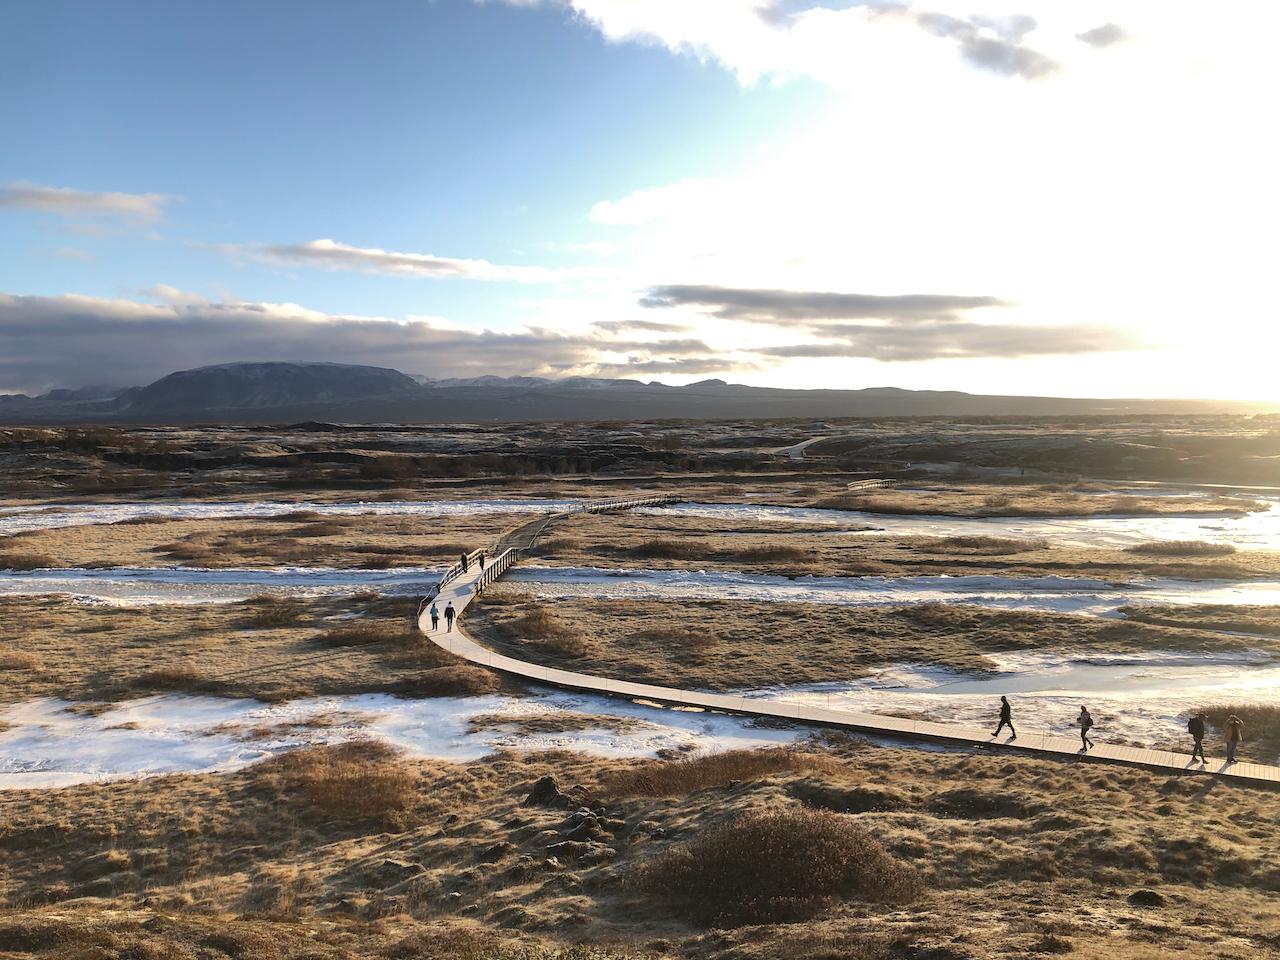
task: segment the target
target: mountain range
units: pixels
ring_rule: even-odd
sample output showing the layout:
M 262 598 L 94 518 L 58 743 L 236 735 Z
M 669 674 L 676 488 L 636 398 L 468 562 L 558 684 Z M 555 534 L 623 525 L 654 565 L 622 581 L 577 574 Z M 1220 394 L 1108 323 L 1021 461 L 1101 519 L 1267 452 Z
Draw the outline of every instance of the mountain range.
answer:
M 882 387 L 843 389 L 797 389 L 754 387 L 712 379 L 681 386 L 627 379 L 508 377 L 486 376 L 435 380 L 380 367 L 329 363 L 246 362 L 215 365 L 172 373 L 148 385 L 128 388 L 94 387 L 54 390 L 34 398 L 21 394 L 0 395 L 0 422 L 7 423 L 282 423 L 301 420 L 417 423 L 623 420 L 660 418 L 693 419 L 874 416 L 916 416 L 1105 415 L 1253 413 L 1277 409 L 1274 405 L 1224 401 L 1118 399 L 1114 400 L 989 395 Z

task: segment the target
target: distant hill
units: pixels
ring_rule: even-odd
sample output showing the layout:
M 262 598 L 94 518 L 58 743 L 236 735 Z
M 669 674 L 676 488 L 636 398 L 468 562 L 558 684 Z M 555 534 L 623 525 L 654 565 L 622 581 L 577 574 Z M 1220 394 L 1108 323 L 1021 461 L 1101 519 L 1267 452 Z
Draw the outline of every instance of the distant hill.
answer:
M 809 390 L 754 387 L 712 379 L 678 387 L 630 379 L 503 377 L 488 376 L 433 380 L 379 367 L 329 363 L 249 362 L 216 365 L 173 373 L 146 386 L 118 389 L 100 387 L 53 391 L 39 397 L 0 395 L 0 423 L 121 422 L 203 422 L 280 423 L 307 420 L 353 422 L 454 422 L 585 421 L 666 418 L 687 419 L 766 418 L 770 417 L 1096 415 L 1251 413 L 1274 407 L 1225 401 L 1111 400 L 979 395 L 950 391 L 916 391 L 887 387 L 840 390 Z

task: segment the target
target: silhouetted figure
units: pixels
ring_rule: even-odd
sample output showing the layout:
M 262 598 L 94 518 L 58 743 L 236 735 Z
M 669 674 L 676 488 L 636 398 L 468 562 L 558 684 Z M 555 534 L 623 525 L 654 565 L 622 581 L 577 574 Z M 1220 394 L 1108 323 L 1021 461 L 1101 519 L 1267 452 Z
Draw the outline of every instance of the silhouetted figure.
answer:
M 467 554 L 465 552 L 460 555 L 461 570 L 464 574 L 468 572 L 469 568 L 469 562 Z
M 452 631 L 454 622 L 456 616 L 456 612 L 451 601 L 447 603 L 444 613 L 447 625 L 447 631 Z
M 1007 725 L 1011 733 L 1011 740 L 1016 740 L 1017 737 L 1016 732 L 1011 720 L 1011 706 L 1005 696 L 1002 696 L 999 714 L 999 724 L 992 736 L 994 737 L 999 735 L 1004 727 Z
M 439 628 L 438 627 L 440 616 L 438 607 L 435 602 L 433 602 L 430 609 L 431 627 L 433 631 Z
M 1206 732 L 1206 718 L 1202 712 L 1191 717 L 1187 726 L 1188 733 L 1193 737 L 1194 744 L 1191 758 L 1193 762 L 1198 756 L 1202 764 L 1208 762 L 1205 755 L 1203 742 Z
M 483 573 L 485 566 L 485 554 L 483 550 L 478 555 L 479 570 Z
M 1227 748 L 1226 759 L 1228 763 L 1236 763 L 1236 753 L 1239 745 L 1243 739 L 1243 722 L 1237 715 L 1230 715 L 1226 722 L 1226 740 Z
M 1095 743 L 1089 738 L 1088 733 L 1094 724 L 1093 719 L 1085 706 L 1082 705 L 1078 719 L 1083 749 L 1087 751 Z

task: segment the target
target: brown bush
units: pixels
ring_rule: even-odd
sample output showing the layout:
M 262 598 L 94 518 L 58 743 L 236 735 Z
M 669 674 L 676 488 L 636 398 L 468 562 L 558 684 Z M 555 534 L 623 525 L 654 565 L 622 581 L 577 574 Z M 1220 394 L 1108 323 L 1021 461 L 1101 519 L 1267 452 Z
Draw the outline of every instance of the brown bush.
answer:
M 181 561 L 207 561 L 219 555 L 212 546 L 206 543 L 192 542 L 175 542 L 158 548 L 173 559 Z
M 692 541 L 665 539 L 654 539 L 639 543 L 630 549 L 629 553 L 635 557 L 649 559 L 690 560 L 704 558 L 707 552 L 699 541 Z
M 208 685 L 209 681 L 191 667 L 178 666 L 160 668 L 140 675 L 132 680 L 131 686 L 139 689 L 159 691 L 189 691 L 199 689 Z
M 543 605 L 528 613 L 501 624 L 501 630 L 508 635 L 520 639 L 530 639 L 539 641 L 549 649 L 568 657 L 581 657 L 591 652 L 591 646 L 580 629 L 563 621 Z
M 609 771 L 600 779 L 600 790 L 608 797 L 647 796 L 683 796 L 698 790 L 723 786 L 731 781 L 749 780 L 775 773 L 832 769 L 835 762 L 828 757 L 804 752 L 788 747 L 754 750 L 736 750 L 673 760 L 652 760 Z
M 39 669 L 40 665 L 39 659 L 32 655 L 23 651 L 11 650 L 9 651 L 0 651 L 0 671 L 13 671 L 22 670 L 33 671 Z
M 49 568 L 57 566 L 57 562 L 51 557 L 43 554 L 0 554 L 0 569 L 16 571 L 23 571 Z
M 723 551 L 724 558 L 745 562 L 779 562 L 804 560 L 810 557 L 810 552 L 799 547 L 782 545 L 767 545 L 748 547 Z
M 491 693 L 499 689 L 501 684 L 497 675 L 487 670 L 467 664 L 452 666 L 442 666 L 403 678 L 392 687 L 393 693 L 415 697 L 452 697 L 475 696 Z
M 681 626 L 651 628 L 639 631 L 632 635 L 635 640 L 661 644 L 665 647 L 676 651 L 683 650 L 704 651 L 721 643 L 723 638 L 713 631 Z
M 295 750 L 256 765 L 254 771 L 258 783 L 287 797 L 300 797 L 316 810 L 329 817 L 351 820 L 375 819 L 394 823 L 402 822 L 415 797 L 415 777 L 391 747 L 372 741 L 356 741 L 337 745 L 315 746 Z
M 922 549 L 930 551 L 945 552 L 956 550 L 966 550 L 985 555 L 1001 555 L 1045 549 L 1050 545 L 1044 538 L 1032 538 L 1024 539 L 987 536 L 952 536 L 929 541 L 922 545 Z
M 296 624 L 303 618 L 303 609 L 295 599 L 269 594 L 259 594 L 242 601 L 249 611 L 246 621 L 250 626 L 260 628 L 269 628 L 287 626 Z
M 327 647 L 343 647 L 364 646 L 377 643 L 403 641 L 417 635 L 405 622 L 395 621 L 357 621 L 332 628 L 313 638 L 317 644 Z
M 1154 541 L 1125 547 L 1126 552 L 1144 555 L 1184 557 L 1209 557 L 1229 555 L 1235 553 L 1236 549 L 1233 545 L 1212 543 L 1204 541 Z
M 732 821 L 713 826 L 693 839 L 656 855 L 636 871 L 634 879 L 640 888 L 665 901 L 691 921 L 700 925 L 733 927 L 753 924 L 799 922 L 812 918 L 844 898 L 898 904 L 914 901 L 922 892 L 921 880 L 908 866 L 890 856 L 880 844 L 847 815 L 808 809 L 750 813 Z
M 418 464 L 412 458 L 397 456 L 384 456 L 368 460 L 360 465 L 359 472 L 361 477 L 372 480 L 401 480 L 418 476 Z

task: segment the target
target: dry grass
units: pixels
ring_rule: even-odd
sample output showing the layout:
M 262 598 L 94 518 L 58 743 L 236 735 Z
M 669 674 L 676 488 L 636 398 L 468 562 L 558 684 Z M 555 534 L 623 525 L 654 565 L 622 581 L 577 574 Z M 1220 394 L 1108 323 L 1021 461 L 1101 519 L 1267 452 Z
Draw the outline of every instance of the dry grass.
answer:
M 585 634 L 577 626 L 562 619 L 544 605 L 537 605 L 518 617 L 505 621 L 500 629 L 509 637 L 520 640 L 532 640 L 558 655 L 572 658 L 584 656 L 591 652 L 592 646 L 587 640 Z
M 188 692 L 209 686 L 210 681 L 193 668 L 186 666 L 172 666 L 148 671 L 134 678 L 131 684 L 135 689 L 154 691 L 175 691 Z
M 301 748 L 263 762 L 253 768 L 258 785 L 275 792 L 285 803 L 298 797 L 324 816 L 349 820 L 372 819 L 400 827 L 415 798 L 416 776 L 391 747 L 372 741 L 355 741 L 338 745 Z
M 705 556 L 707 548 L 694 539 L 669 539 L 657 538 L 638 543 L 628 548 L 627 552 L 632 556 L 643 559 L 674 559 L 691 560 Z
M 255 628 L 274 628 L 295 625 L 303 619 L 304 613 L 303 606 L 297 599 L 269 594 L 260 594 L 248 598 L 242 604 L 248 611 L 245 621 L 246 625 Z
M 876 840 L 850 817 L 824 811 L 788 810 L 750 813 L 729 822 L 711 826 L 690 841 L 662 852 L 636 870 L 636 884 L 699 925 L 733 927 L 765 923 L 793 923 L 813 918 L 843 900 L 860 900 L 901 905 L 919 898 L 924 887 L 911 869 L 888 854 Z
M 41 660 L 29 653 L 19 650 L 0 650 L 0 671 L 36 671 L 41 667 Z
M 0 569 L 15 571 L 26 571 L 49 568 L 58 566 L 56 560 L 48 555 L 32 553 L 2 553 L 0 557 Z
M 1144 555 L 1163 557 L 1216 557 L 1234 554 L 1237 550 L 1233 545 L 1200 541 L 1153 541 L 1126 547 L 1126 552 Z
M 836 765 L 830 758 L 822 754 L 785 747 L 760 750 L 735 750 L 682 759 L 645 761 L 609 771 L 599 782 L 599 791 L 606 797 L 615 798 L 641 796 L 652 797 L 684 796 L 699 790 L 723 787 L 730 783 L 751 780 L 775 774 L 808 771 L 830 771 Z
M 433 697 L 455 697 L 478 696 L 495 692 L 503 686 L 497 674 L 479 667 L 463 664 L 434 668 L 401 677 L 390 684 L 390 691 L 401 695 L 418 698 Z
M 355 647 L 381 643 L 403 643 L 416 638 L 420 635 L 408 625 L 407 621 L 357 621 L 332 628 L 315 637 L 315 642 L 322 647 Z
M 1206 605 L 1152 605 L 1123 607 L 1119 612 L 1131 621 L 1183 628 L 1250 633 L 1280 638 L 1280 606 L 1254 605 Z
M 1244 703 L 1226 703 L 1206 706 L 1195 712 L 1203 712 L 1210 723 L 1221 735 L 1225 735 L 1226 721 L 1229 716 L 1235 715 L 1244 723 L 1243 738 L 1238 757 L 1252 759 L 1265 763 L 1276 763 L 1280 756 L 1280 706 Z
M 1049 542 L 1041 538 L 1008 538 L 989 536 L 951 536 L 930 541 L 926 541 L 921 544 L 922 549 L 940 553 L 947 553 L 959 551 L 985 556 L 998 556 L 1049 549 Z

